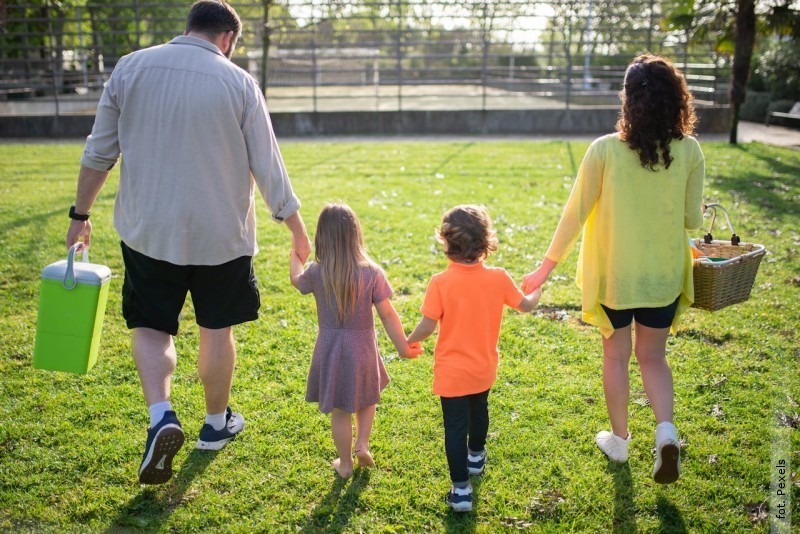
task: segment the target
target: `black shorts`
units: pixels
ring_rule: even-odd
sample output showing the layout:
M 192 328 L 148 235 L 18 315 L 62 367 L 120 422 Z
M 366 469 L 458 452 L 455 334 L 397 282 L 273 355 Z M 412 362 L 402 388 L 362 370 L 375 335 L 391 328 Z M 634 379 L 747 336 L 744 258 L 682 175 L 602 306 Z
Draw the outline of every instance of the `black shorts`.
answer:
M 674 319 L 680 296 L 671 304 L 663 307 L 651 308 L 641 308 L 618 310 L 611 309 L 601 304 L 608 317 L 611 322 L 614 329 L 624 328 L 630 325 L 633 320 L 644 326 L 661 329 L 670 327 Z
M 125 272 L 122 293 L 122 312 L 129 329 L 145 327 L 177 335 L 180 313 L 186 298 L 187 292 L 191 293 L 197 324 L 207 329 L 219 329 L 257 319 L 260 305 L 260 297 L 253 269 L 252 257 L 244 256 L 222 264 L 213 266 L 194 265 L 182 266 L 151 258 L 132 249 L 121 241 Z

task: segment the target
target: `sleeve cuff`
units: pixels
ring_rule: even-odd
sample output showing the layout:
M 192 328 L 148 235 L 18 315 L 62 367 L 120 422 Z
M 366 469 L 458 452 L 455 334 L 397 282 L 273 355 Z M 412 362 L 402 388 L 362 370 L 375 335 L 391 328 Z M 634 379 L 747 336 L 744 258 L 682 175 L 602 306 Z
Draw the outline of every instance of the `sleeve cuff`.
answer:
M 301 205 L 299 200 L 296 196 L 292 196 L 277 213 L 273 213 L 273 219 L 277 222 L 283 222 L 287 218 L 294 214 L 300 209 Z
M 107 172 L 111 170 L 115 165 L 117 161 L 116 159 L 112 160 L 97 158 L 91 158 L 88 154 L 84 152 L 80 160 L 81 165 L 94 170 Z

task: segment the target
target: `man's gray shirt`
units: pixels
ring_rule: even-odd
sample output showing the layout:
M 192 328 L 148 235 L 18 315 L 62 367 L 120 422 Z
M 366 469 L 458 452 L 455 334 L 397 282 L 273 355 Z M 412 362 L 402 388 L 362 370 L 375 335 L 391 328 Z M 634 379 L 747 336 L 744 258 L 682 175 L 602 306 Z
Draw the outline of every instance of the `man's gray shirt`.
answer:
M 122 240 L 131 248 L 150 257 L 180 265 L 216 265 L 257 252 L 255 221 L 254 185 L 256 184 L 275 220 L 281 221 L 298 211 L 300 204 L 294 193 L 279 150 L 262 93 L 253 77 L 227 59 L 213 43 L 190 36 L 180 36 L 163 45 L 135 52 L 120 59 L 100 99 L 93 129 L 87 140 L 81 163 L 94 170 L 111 170 L 121 154 L 120 182 L 114 210 L 114 225 Z

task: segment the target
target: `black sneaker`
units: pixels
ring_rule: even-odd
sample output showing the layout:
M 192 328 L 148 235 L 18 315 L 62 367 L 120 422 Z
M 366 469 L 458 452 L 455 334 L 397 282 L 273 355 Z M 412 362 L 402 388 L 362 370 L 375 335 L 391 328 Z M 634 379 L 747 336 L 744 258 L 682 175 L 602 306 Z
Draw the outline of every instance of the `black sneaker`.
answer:
M 184 442 L 184 433 L 174 411 L 166 411 L 161 421 L 154 427 L 148 429 L 148 435 L 143 459 L 139 471 L 139 483 L 144 484 L 161 484 L 167 482 L 172 476 L 172 461 Z
M 199 434 L 199 438 L 196 444 L 196 449 L 220 451 L 228 443 L 234 439 L 236 435 L 242 431 L 244 427 L 245 421 L 243 417 L 240 413 L 232 412 L 231 408 L 228 406 L 226 410 L 226 426 L 220 430 L 216 430 L 209 424 L 204 424 L 201 429 Z
M 465 488 L 460 488 L 453 486 L 449 492 L 445 495 L 445 502 L 456 512 L 469 512 L 473 510 L 472 487 L 468 486 Z
M 478 476 L 484 473 L 487 454 L 485 447 L 481 452 L 474 454 L 470 451 L 468 452 L 467 463 L 469 475 L 474 476 Z

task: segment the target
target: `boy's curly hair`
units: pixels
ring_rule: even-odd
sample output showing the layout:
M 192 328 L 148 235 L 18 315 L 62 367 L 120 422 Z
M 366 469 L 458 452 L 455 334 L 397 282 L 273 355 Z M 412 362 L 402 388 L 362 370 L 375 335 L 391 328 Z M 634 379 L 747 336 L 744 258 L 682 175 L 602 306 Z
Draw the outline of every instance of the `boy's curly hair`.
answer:
M 453 261 L 460 263 L 473 263 L 486 257 L 491 253 L 497 250 L 497 239 L 487 210 L 483 206 L 469 205 L 461 205 L 451 209 L 444 215 L 442 223 L 438 233 L 439 240 L 445 245 L 445 254 Z
M 616 127 L 622 141 L 626 141 L 630 148 L 638 152 L 642 166 L 654 171 L 657 164 L 662 160 L 666 169 L 672 162 L 669 145 L 672 139 L 680 139 L 693 133 L 697 119 L 685 79 L 679 70 L 668 60 L 662 57 L 649 54 L 645 54 L 635 58 L 626 70 L 623 89 L 620 93 L 622 107 Z

